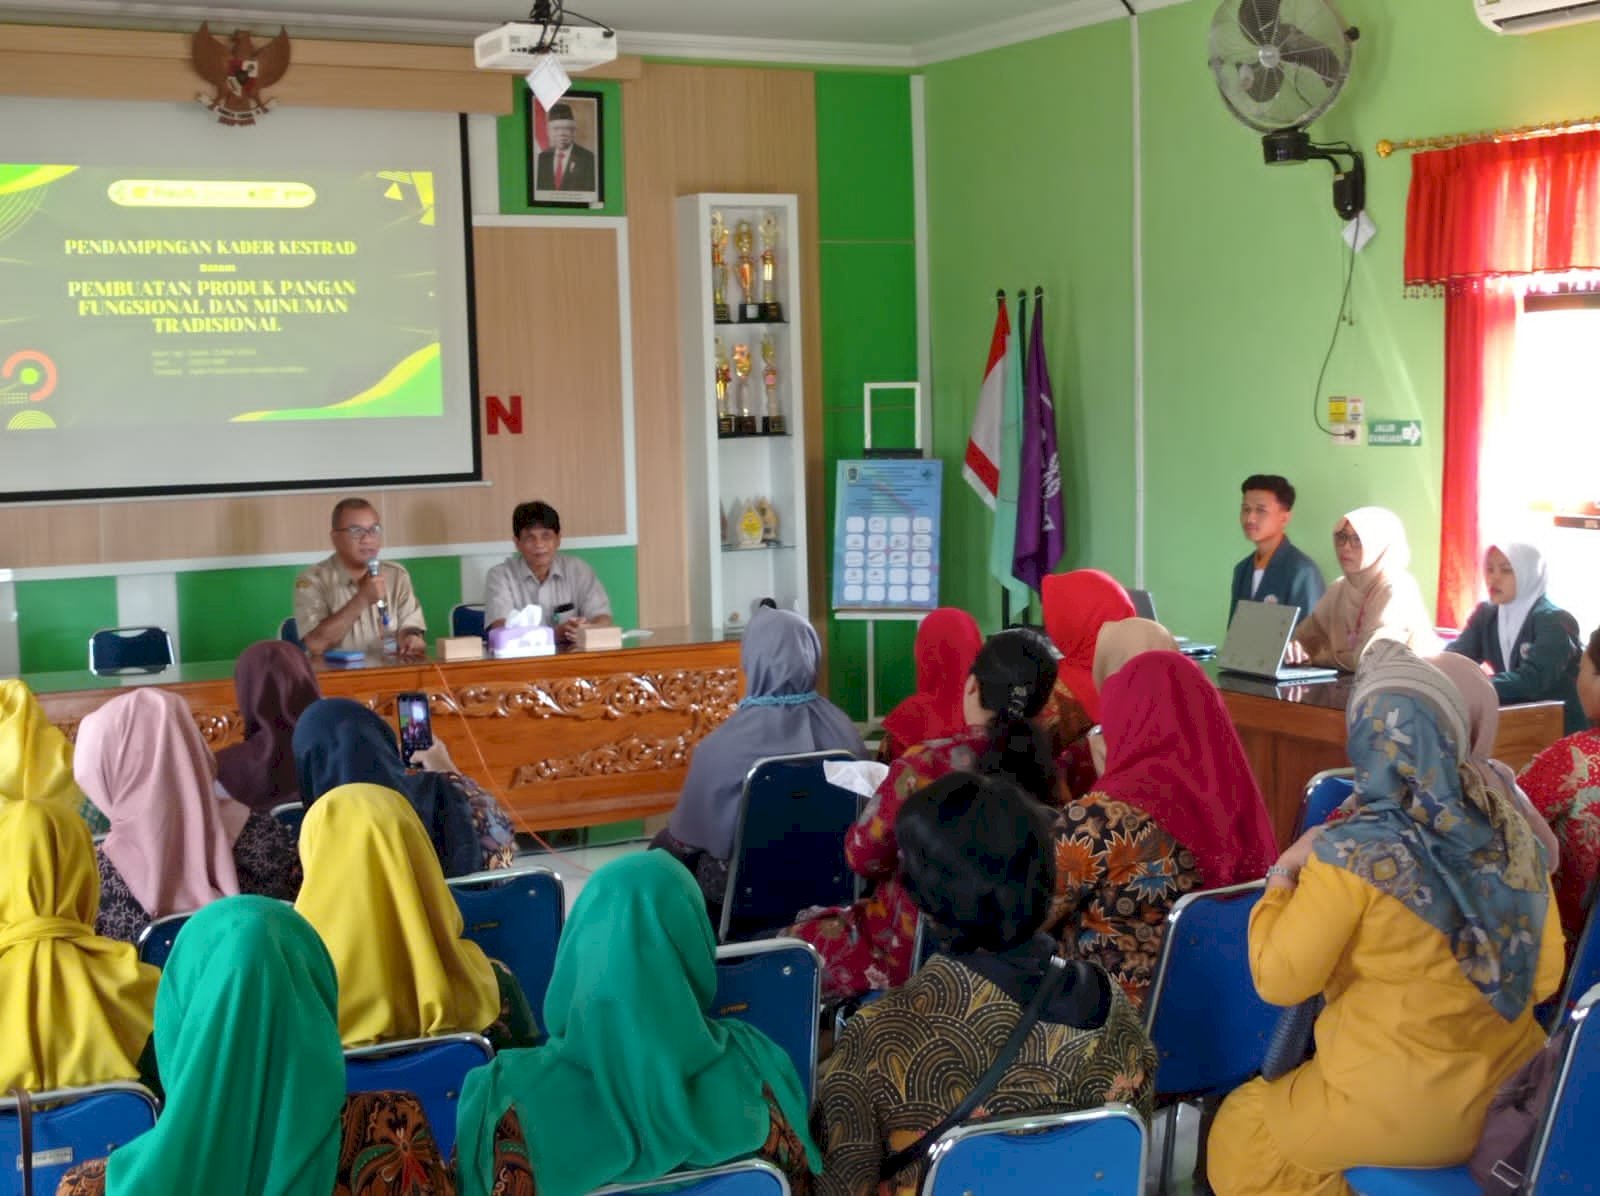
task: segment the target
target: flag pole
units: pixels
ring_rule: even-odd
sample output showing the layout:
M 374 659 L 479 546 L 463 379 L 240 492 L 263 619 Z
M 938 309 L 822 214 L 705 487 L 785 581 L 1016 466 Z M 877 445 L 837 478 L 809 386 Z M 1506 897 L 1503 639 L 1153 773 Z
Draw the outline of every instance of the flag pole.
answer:
M 1019 361 L 1026 377 L 1028 354 L 1028 337 L 1029 327 L 1027 316 L 1028 296 L 1025 288 L 1020 288 L 1017 293 Z M 1019 617 L 1019 622 L 1025 625 L 1028 621 L 1028 613 L 1031 607 L 1031 596 L 1028 604 L 1024 605 Z
M 1003 629 L 1009 626 L 1011 621 L 1010 602 L 1010 597 L 1008 589 L 1002 585 L 1001 602 L 1001 628 Z M 996 299 L 998 308 L 1003 311 L 1007 302 L 1007 293 L 1004 286 L 996 289 Z

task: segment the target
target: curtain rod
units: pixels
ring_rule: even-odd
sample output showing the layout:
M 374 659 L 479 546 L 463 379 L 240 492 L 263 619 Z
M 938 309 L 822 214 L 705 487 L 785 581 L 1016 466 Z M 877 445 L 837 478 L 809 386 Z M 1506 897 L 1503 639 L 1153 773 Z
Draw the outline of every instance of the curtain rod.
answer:
M 1527 138 L 1592 129 L 1600 126 L 1600 115 L 1499 129 L 1452 134 L 1395 141 L 1386 139 L 1377 142 L 1376 151 L 1380 158 L 1387 158 L 1398 151 L 1445 149 L 1478 143 Z

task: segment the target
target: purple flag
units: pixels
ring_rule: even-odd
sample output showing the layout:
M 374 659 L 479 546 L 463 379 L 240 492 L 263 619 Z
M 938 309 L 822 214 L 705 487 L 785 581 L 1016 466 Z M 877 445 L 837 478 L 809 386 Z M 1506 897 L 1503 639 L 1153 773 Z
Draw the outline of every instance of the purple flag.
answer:
M 1035 301 L 1024 379 L 1021 461 L 1013 568 L 1014 577 L 1039 592 L 1042 578 L 1053 570 L 1065 551 L 1065 525 L 1061 494 L 1061 474 L 1052 391 L 1043 342 L 1042 298 Z

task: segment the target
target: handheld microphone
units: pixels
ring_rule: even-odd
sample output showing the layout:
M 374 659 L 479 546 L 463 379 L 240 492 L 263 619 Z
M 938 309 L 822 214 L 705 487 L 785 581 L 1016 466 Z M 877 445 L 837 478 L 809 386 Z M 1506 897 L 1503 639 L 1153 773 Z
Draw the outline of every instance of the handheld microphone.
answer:
M 390 627 L 390 617 L 388 604 L 385 598 L 380 597 L 375 604 L 379 614 L 382 627 L 386 629 Z M 376 557 L 367 561 L 367 571 L 370 576 L 375 578 L 380 575 L 381 563 Z

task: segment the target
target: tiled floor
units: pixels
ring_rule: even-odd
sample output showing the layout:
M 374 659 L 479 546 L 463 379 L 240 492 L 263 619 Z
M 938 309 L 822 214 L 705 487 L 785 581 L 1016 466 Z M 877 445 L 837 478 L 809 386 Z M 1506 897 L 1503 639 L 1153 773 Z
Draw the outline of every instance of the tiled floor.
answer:
M 549 868 L 559 876 L 563 885 L 566 907 L 569 913 L 589 875 L 608 862 L 646 848 L 644 839 L 596 847 L 588 847 L 544 853 L 540 852 L 526 853 L 519 856 L 518 863 L 539 864 Z

